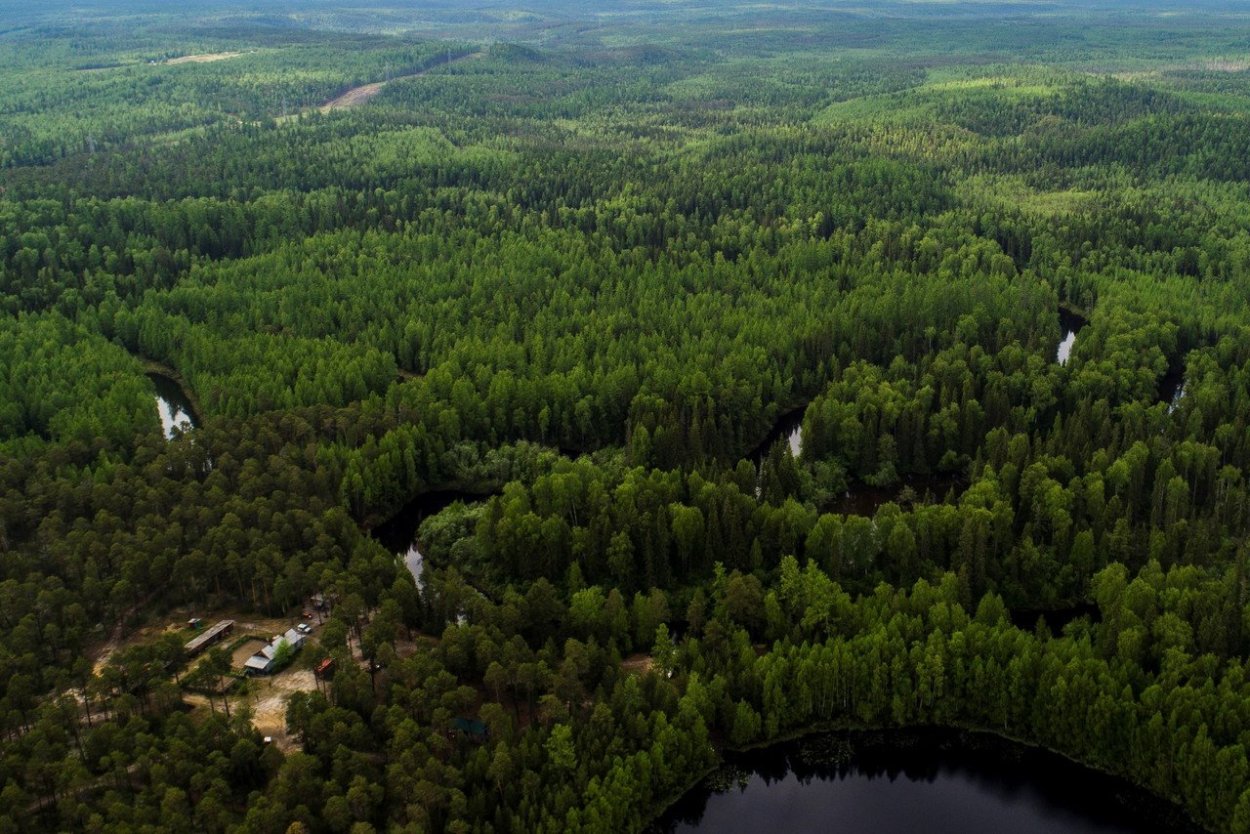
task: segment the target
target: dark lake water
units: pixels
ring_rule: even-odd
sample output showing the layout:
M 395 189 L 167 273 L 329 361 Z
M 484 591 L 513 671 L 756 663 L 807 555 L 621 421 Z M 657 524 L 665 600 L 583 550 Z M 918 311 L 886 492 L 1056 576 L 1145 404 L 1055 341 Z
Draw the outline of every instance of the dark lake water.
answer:
M 169 377 L 155 372 L 150 372 L 146 375 L 152 382 L 156 391 L 155 399 L 164 435 L 167 439 L 172 439 L 179 432 L 183 432 L 198 426 L 199 422 L 194 413 L 193 407 L 178 383 Z
M 654 827 L 653 832 L 704 832 L 720 834 L 819 832 L 890 834 L 1125 834 L 1192 831 L 1178 811 L 1119 780 L 1089 770 L 1058 756 L 1005 742 L 988 735 L 936 730 L 912 732 L 821 735 L 735 756 L 727 764 L 738 772 L 715 776 L 718 791 L 704 783 L 681 798 Z
M 1066 365 L 1068 361 L 1078 333 L 1087 323 L 1086 319 L 1062 307 L 1059 310 L 1059 318 L 1061 334 L 1061 338 L 1057 348 L 1056 359 L 1060 365 Z

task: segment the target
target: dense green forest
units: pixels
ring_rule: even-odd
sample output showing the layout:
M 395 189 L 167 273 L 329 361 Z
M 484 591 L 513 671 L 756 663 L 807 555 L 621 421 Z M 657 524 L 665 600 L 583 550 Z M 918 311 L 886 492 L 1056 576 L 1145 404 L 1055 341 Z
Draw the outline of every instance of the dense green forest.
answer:
M 0 3 L 0 832 L 605 832 L 641 830 L 731 749 L 821 728 L 966 727 L 1049 748 L 1172 802 L 1210 831 L 1250 831 L 1250 23 L 1239 4 L 993 3 L 762 6 L 702 3 L 369 5 L 121 2 Z M 284 707 L 289 745 L 266 744 L 248 695 L 221 694 L 229 650 L 189 660 L 166 626 L 192 617 L 293 622 L 316 598 L 330 605 L 297 669 L 333 657 L 334 677 L 293 693 Z M 466 494 L 422 523 L 422 584 L 372 532 L 423 494 Z M 196 410 L 196 428 L 163 434 L 150 373 L 179 384 Z M 797 452 L 772 429 L 788 415 L 802 427 Z M 1057 627 L 1035 614 L 1077 611 Z

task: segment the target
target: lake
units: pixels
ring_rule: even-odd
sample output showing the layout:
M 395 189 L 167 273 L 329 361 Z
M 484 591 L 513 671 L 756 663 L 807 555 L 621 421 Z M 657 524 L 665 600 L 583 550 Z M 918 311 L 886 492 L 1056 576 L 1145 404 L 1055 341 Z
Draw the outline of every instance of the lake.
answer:
M 1140 832 L 1194 831 L 1177 809 L 1119 780 L 1080 766 L 1060 756 L 1008 742 L 990 734 L 935 730 L 824 734 L 727 757 L 727 768 L 683 796 L 653 828 L 653 832 L 716 832 L 722 834 L 817 832 L 896 834 L 1136 834 Z

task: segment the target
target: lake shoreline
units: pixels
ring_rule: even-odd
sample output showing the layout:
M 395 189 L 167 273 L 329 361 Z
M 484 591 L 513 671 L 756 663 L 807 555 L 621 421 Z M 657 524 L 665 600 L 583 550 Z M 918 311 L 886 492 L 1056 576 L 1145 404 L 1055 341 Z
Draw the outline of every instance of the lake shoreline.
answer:
M 875 737 L 881 746 L 907 738 L 915 739 L 925 734 L 947 734 L 965 751 L 992 749 L 1000 753 L 1029 751 L 1052 755 L 1070 764 L 1119 783 L 1137 803 L 1145 803 L 1152 812 L 1163 818 L 1172 830 L 1186 834 L 1208 831 L 1195 822 L 1185 807 L 1173 799 L 1162 796 L 1120 774 L 1086 762 L 1046 745 L 1021 739 L 1004 732 L 959 722 L 943 724 L 919 724 L 894 727 L 866 725 L 855 722 L 833 721 L 809 726 L 762 741 L 740 746 L 714 743 L 718 760 L 714 765 L 702 771 L 681 790 L 673 792 L 645 821 L 641 830 L 650 834 L 661 834 L 665 829 L 660 827 L 662 819 L 674 809 L 682 799 L 701 785 L 713 774 L 731 764 L 733 758 L 825 735 L 848 737 L 858 736 Z

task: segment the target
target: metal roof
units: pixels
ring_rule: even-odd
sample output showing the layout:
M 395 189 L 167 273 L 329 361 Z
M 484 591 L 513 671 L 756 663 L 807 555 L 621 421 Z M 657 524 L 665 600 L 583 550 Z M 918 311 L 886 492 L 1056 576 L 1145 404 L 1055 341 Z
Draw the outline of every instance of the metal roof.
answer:
M 193 654 L 201 650 L 234 626 L 235 621 L 231 620 L 222 620 L 211 627 L 185 644 L 185 650 Z

